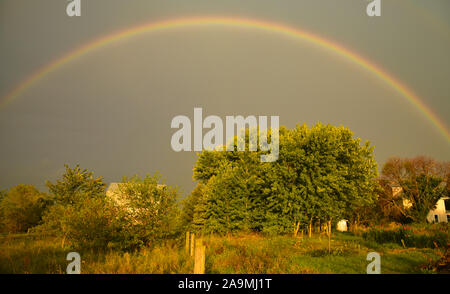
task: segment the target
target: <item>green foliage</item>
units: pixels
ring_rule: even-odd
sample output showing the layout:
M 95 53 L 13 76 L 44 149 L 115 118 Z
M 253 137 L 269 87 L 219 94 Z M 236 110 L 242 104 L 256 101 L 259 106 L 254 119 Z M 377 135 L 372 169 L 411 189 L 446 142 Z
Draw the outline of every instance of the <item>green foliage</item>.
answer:
M 205 190 L 205 185 L 199 183 L 194 189 L 191 194 L 186 197 L 182 202 L 181 219 L 182 227 L 186 230 L 197 232 L 202 231 L 205 226 L 207 205 Z
M 220 174 L 211 178 L 208 184 L 206 192 L 208 199 L 206 214 L 207 218 L 205 224 L 209 231 L 218 232 L 222 233 L 239 230 L 248 230 L 250 223 L 250 200 L 247 193 L 249 188 L 247 185 L 247 179 L 242 178 L 242 169 L 228 165 Z
M 7 191 L 5 190 L 0 190 L 0 202 L 1 202 L 3 198 L 7 195 Z
M 94 178 L 93 173 L 86 170 L 87 169 L 82 170 L 78 165 L 73 169 L 66 165 L 65 166 L 66 170 L 61 179 L 57 180 L 54 184 L 48 181 L 46 183 L 49 190 L 55 201 L 64 205 L 67 204 L 73 204 L 78 201 L 78 196 L 95 197 L 104 193 L 106 185 L 103 182 L 103 177 Z
M 427 230 L 427 232 L 418 232 L 414 228 L 402 226 L 397 228 L 373 228 L 362 234 L 362 236 L 365 240 L 374 241 L 380 244 L 391 243 L 395 243 L 402 246 L 421 248 L 435 248 L 436 246 L 440 248 L 447 248 L 449 240 L 448 231 L 448 227 L 444 230 L 437 229 Z
M 326 221 L 339 218 L 353 218 L 361 208 L 374 206 L 374 191 L 376 184 L 373 180 L 377 175 L 373 151 L 368 142 L 361 146 L 360 139 L 353 139 L 353 133 L 346 128 L 319 124 L 309 129 L 306 125 L 298 126 L 292 131 L 282 126 L 279 131 L 279 159 L 274 162 L 260 162 L 260 152 L 238 151 L 205 151 L 201 153 L 194 167 L 194 178 L 205 185 L 204 191 L 206 202 L 206 215 L 205 230 L 224 233 L 240 230 L 250 230 L 271 233 L 282 233 L 292 231 L 295 223 L 300 222 L 303 227 L 313 220 Z
M 120 186 L 117 197 L 107 197 L 104 191 L 104 185 L 101 178 L 94 179 L 91 172 L 81 170 L 78 166 L 74 169 L 66 168 L 66 174 L 55 184 L 48 184 L 57 202 L 47 210 L 43 218 L 43 223 L 34 230 L 41 233 L 51 233 L 61 238 L 63 243 L 67 240 L 73 246 L 77 248 L 95 248 L 99 249 L 112 248 L 131 250 L 160 241 L 165 238 L 171 237 L 177 233 L 177 191 L 171 187 L 157 184 L 160 178 L 156 175 L 152 176 L 147 175 L 143 180 L 137 176 L 130 178 L 124 178 L 124 182 Z
M 409 212 L 409 217 L 416 222 L 425 222 L 428 214 L 431 210 L 436 208 L 437 201 L 442 197 L 447 195 L 445 194 L 446 190 L 442 183 L 443 179 L 440 177 L 432 175 L 420 174 L 413 178 L 405 180 L 403 184 L 405 188 L 404 193 L 404 197 L 410 201 L 413 205 Z
M 25 232 L 32 227 L 38 224 L 40 221 L 47 203 L 46 199 L 46 195 L 40 192 L 32 185 L 17 185 L 9 190 L 9 192 L 4 192 L 2 196 L 1 195 L 0 205 L 2 229 L 7 232 L 12 233 Z
M 32 231 L 48 234 L 52 234 L 60 237 L 64 240 L 68 240 L 75 244 L 84 243 L 86 247 L 95 246 L 96 242 L 93 238 L 97 235 L 100 236 L 109 230 L 100 225 L 94 229 L 89 222 L 98 222 L 99 218 L 102 218 L 107 209 L 105 195 L 105 185 L 102 178 L 93 178 L 93 173 L 86 170 L 82 170 L 78 165 L 73 169 L 65 165 L 65 173 L 54 184 L 48 181 L 47 184 L 53 204 L 45 212 L 41 224 Z M 92 216 L 97 219 L 82 218 L 87 217 L 86 213 L 94 207 Z M 87 238 L 82 239 L 78 239 L 79 234 Z
M 0 190 L 0 232 L 4 232 L 5 230 L 3 221 L 4 215 L 3 210 L 1 208 L 1 203 L 4 198 L 7 194 L 7 191 L 5 190 Z
M 144 245 L 148 245 L 176 235 L 179 226 L 177 217 L 179 213 L 177 205 L 178 192 L 175 188 L 162 184 L 157 184 L 160 180 L 160 176 L 156 174 L 153 176 L 147 175 L 142 179 L 137 175 L 130 178 L 124 177 L 123 182 L 120 186 L 120 198 L 117 202 L 121 212 L 124 216 L 121 220 L 121 227 L 129 243 L 127 247 L 138 247 Z
M 94 198 L 84 197 L 82 201 L 78 201 L 71 205 L 65 205 L 57 204 L 51 207 L 48 212 L 44 217 L 44 224 L 36 228 L 34 232 L 45 233 L 52 232 L 62 239 L 63 245 L 66 240 L 75 248 L 79 249 L 94 248 L 98 249 L 113 248 L 122 248 L 124 239 L 120 219 L 120 214 L 118 210 L 109 199 L 97 197 Z

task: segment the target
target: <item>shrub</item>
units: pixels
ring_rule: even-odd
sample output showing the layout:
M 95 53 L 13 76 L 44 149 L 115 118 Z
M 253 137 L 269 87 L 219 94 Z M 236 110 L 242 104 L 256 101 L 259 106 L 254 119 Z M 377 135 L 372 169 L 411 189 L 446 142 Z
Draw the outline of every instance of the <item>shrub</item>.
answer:
M 120 225 L 122 228 L 129 246 L 134 247 L 139 247 L 143 245 L 148 245 L 168 238 L 172 238 L 177 235 L 178 219 L 178 212 L 177 202 L 178 194 L 176 189 L 166 185 L 162 185 L 158 184 L 161 177 L 155 174 L 154 176 L 147 175 L 142 179 L 138 176 L 123 179 L 123 183 L 120 187 L 120 198 L 116 207 L 120 213 Z
M 12 233 L 26 232 L 29 229 L 39 223 L 43 214 L 46 204 L 46 195 L 40 192 L 32 185 L 17 185 L 2 197 L 0 204 L 2 229 L 7 232 Z
M 106 198 L 93 198 L 86 197 L 72 205 L 55 204 L 47 210 L 43 218 L 43 224 L 35 228 L 33 231 L 45 234 L 51 234 L 60 237 L 64 246 L 66 239 L 73 246 L 77 248 L 97 248 L 102 249 L 110 246 L 111 248 L 118 237 L 118 223 L 116 220 L 116 212 L 113 206 L 108 202 Z
M 51 233 L 62 238 L 62 245 L 67 240 L 70 244 L 78 249 L 101 249 L 114 248 L 124 250 L 134 250 L 146 245 L 152 245 L 164 239 L 172 237 L 176 234 L 177 222 L 176 190 L 168 186 L 158 184 L 158 176 L 141 179 L 137 176 L 130 179 L 125 178 L 120 190 L 119 198 L 115 197 L 109 197 L 99 189 L 103 186 L 102 181 L 92 180 L 89 172 L 83 171 L 86 176 L 80 181 L 78 177 L 65 175 L 62 181 L 58 181 L 58 185 L 62 189 L 53 189 L 63 193 L 53 196 L 64 201 L 58 201 L 47 210 L 43 218 L 43 223 L 34 231 L 44 233 Z M 86 181 L 96 185 L 87 185 Z
M 400 227 L 391 229 L 379 228 L 374 228 L 362 233 L 362 236 L 365 240 L 374 241 L 380 244 L 391 243 L 395 243 L 403 246 L 410 247 L 423 248 L 448 247 L 448 232 L 434 228 L 420 231 L 420 228 L 408 227 Z

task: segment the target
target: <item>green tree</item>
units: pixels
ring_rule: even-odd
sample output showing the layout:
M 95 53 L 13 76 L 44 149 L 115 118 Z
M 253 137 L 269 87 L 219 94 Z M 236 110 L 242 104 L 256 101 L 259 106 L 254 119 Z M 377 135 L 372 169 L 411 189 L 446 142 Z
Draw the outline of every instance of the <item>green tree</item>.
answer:
M 7 195 L 7 190 L 0 190 L 0 202 L 1 202 L 3 198 Z
M 209 230 L 223 232 L 247 229 L 272 233 L 297 232 L 300 227 L 311 226 L 314 221 L 328 222 L 353 215 L 356 208 L 373 204 L 376 184 L 373 180 L 377 175 L 376 166 L 372 148 L 368 142 L 362 145 L 360 139 L 354 139 L 353 134 L 348 128 L 318 124 L 310 128 L 303 125 L 290 130 L 282 126 L 279 131 L 279 159 L 274 162 L 260 162 L 259 158 L 260 152 L 238 151 L 222 151 L 202 152 L 194 168 L 194 178 L 204 184 L 207 197 L 207 218 L 206 225 Z
M 43 224 L 34 230 L 44 233 L 51 233 L 61 237 L 62 247 L 68 240 L 72 247 L 81 248 L 116 248 L 126 250 L 133 250 L 145 245 L 150 245 L 169 237 L 176 235 L 178 227 L 178 209 L 176 200 L 178 196 L 176 189 L 166 185 L 159 184 L 160 176 L 148 176 L 142 179 L 138 175 L 130 178 L 124 177 L 116 196 L 107 196 L 104 190 L 104 185 L 101 178 L 94 179 L 91 172 L 79 168 L 71 169 L 66 166 L 66 172 L 56 184 L 49 183 L 55 204 L 48 209 L 43 218 Z
M 67 165 L 65 165 L 65 172 L 60 180 L 59 178 L 54 184 L 49 181 L 45 182 L 48 188 L 55 201 L 63 205 L 70 204 L 74 204 L 77 200 L 79 196 L 94 197 L 104 194 L 106 185 L 103 182 L 103 177 L 94 178 L 93 173 L 86 170 L 87 169 L 82 170 L 79 165 L 72 169 Z
M 61 237 L 63 247 L 67 239 L 73 244 L 86 247 L 95 247 L 98 239 L 91 239 L 87 238 L 88 235 L 93 238 L 97 235 L 100 236 L 108 231 L 108 229 L 99 225 L 95 230 L 89 225 L 96 222 L 101 219 L 110 214 L 105 209 L 109 207 L 105 194 L 105 185 L 101 177 L 94 178 L 93 173 L 86 170 L 82 170 L 78 165 L 73 169 L 65 164 L 65 173 L 54 183 L 47 181 L 46 183 L 49 190 L 52 203 L 45 212 L 42 219 L 42 224 L 35 228 L 35 231 L 46 234 L 52 234 Z M 88 219 L 80 216 L 86 216 L 92 207 L 96 207 L 92 215 L 97 219 Z M 84 223 L 84 228 L 91 231 L 88 233 L 79 226 Z M 109 224 L 114 225 L 115 219 L 111 219 Z M 84 238 L 78 238 L 80 234 L 84 234 Z M 103 203 L 102 206 L 98 203 Z M 104 210 L 99 208 L 104 207 Z
M 21 184 L 11 188 L 8 193 L 4 193 L 0 202 L 0 207 L 2 219 L 2 226 L 5 231 L 12 233 L 25 232 L 39 223 L 41 219 L 47 203 L 45 194 L 40 192 L 32 185 L 25 185 Z
M 194 231 L 198 232 L 203 230 L 205 225 L 207 204 L 206 202 L 205 187 L 202 183 L 198 183 L 198 184 L 191 193 L 184 199 L 182 201 L 181 219 L 183 227 L 187 230 Z
M 178 194 L 177 189 L 164 184 L 159 184 L 161 177 L 157 174 L 152 176 L 148 175 L 143 179 L 136 175 L 130 178 L 124 177 L 123 182 L 120 186 L 120 198 L 118 202 L 122 212 L 126 216 L 122 221 L 122 225 L 129 240 L 130 245 L 138 247 L 144 245 L 149 245 L 153 243 L 169 237 L 174 237 L 178 226 L 177 219 L 179 212 L 177 204 Z
M 55 234 L 61 238 L 61 246 L 65 246 L 67 240 L 74 249 L 103 249 L 110 248 L 127 249 L 127 242 L 122 225 L 125 218 L 111 200 L 105 197 L 85 197 L 80 197 L 80 200 L 73 204 L 69 205 L 56 204 L 50 207 L 44 217 L 44 221 L 42 225 L 36 227 L 35 231 L 45 234 Z

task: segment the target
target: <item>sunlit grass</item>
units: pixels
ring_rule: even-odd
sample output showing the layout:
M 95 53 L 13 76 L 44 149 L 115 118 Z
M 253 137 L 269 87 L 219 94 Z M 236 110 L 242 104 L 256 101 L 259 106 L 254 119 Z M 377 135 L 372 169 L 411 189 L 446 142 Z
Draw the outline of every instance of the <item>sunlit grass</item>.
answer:
M 328 249 L 328 239 L 323 235 L 315 235 L 311 238 L 294 238 L 290 236 L 264 236 L 256 234 L 243 234 L 232 236 L 205 236 L 206 248 L 206 273 L 223 274 L 307 274 L 311 273 L 328 274 L 364 274 L 368 263 L 366 259 L 367 253 L 373 251 L 379 252 L 381 256 L 381 273 L 425 273 L 421 266 L 439 259 L 439 255 L 436 249 L 403 248 L 396 244 L 380 244 L 366 241 L 350 233 L 334 233 L 332 239 L 330 253 Z M 152 248 L 145 248 L 135 252 L 106 251 L 101 252 L 89 251 L 79 251 L 82 259 L 81 269 L 82 273 L 107 274 L 161 274 L 192 273 L 193 261 L 184 250 L 183 240 L 172 240 Z M 13 235 L 0 237 L 0 273 L 65 273 L 67 264 L 66 253 L 77 250 L 67 245 L 63 248 L 61 241 L 55 238 L 32 235 Z

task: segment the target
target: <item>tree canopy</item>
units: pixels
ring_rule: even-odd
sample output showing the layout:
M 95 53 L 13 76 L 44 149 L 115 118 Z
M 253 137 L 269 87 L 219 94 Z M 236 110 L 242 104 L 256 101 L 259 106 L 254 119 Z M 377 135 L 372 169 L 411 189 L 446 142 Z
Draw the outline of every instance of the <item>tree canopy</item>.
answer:
M 36 187 L 32 185 L 27 185 L 21 184 L 12 188 L 7 192 L 3 192 L 0 201 L 0 212 L 2 227 L 5 231 L 12 233 L 25 232 L 30 228 L 38 224 L 40 221 L 47 203 L 45 194 L 38 191 Z
M 248 230 L 275 233 L 291 231 L 295 223 L 304 225 L 312 221 L 327 221 L 339 218 L 352 218 L 356 208 L 375 203 L 374 192 L 376 184 L 373 180 L 377 175 L 376 165 L 373 155 L 373 149 L 368 142 L 361 144 L 361 139 L 353 139 L 353 134 L 348 128 L 319 124 L 309 128 L 305 125 L 299 125 L 291 130 L 281 126 L 279 133 L 279 159 L 274 162 L 260 162 L 261 149 L 256 152 L 242 151 L 205 151 L 201 153 L 194 167 L 194 178 L 203 185 L 204 231 L 229 232 L 237 230 Z
M 58 179 L 54 184 L 47 180 L 46 184 L 55 201 L 62 204 L 72 204 L 77 201 L 77 198 L 81 195 L 88 197 L 92 197 L 102 195 L 105 191 L 106 186 L 103 182 L 103 178 L 101 177 L 94 178 L 92 173 L 85 169 L 83 171 L 78 164 L 75 168 L 71 168 L 67 165 L 65 165 L 65 173 L 63 174 L 61 179 Z

